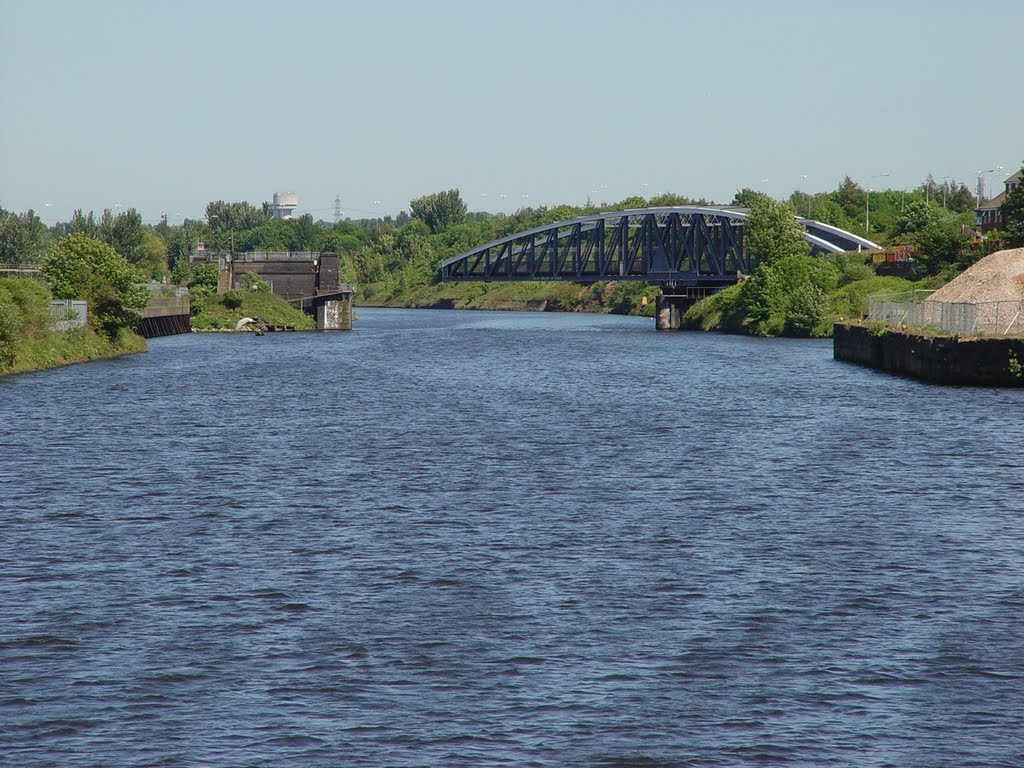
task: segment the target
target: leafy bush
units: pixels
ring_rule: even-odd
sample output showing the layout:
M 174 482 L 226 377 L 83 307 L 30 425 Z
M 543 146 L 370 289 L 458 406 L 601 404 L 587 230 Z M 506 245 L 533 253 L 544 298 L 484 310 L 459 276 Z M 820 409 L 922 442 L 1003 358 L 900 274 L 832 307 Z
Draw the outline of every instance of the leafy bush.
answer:
M 191 326 L 196 329 L 233 329 L 238 320 L 243 317 L 257 317 L 266 324 L 288 326 L 301 330 L 308 330 L 315 327 L 314 320 L 295 306 L 277 295 L 260 293 L 247 293 L 243 291 L 230 291 L 220 295 L 205 293 L 198 300 L 193 296 Z M 233 303 L 236 298 L 241 300 L 237 307 L 228 306 L 229 302 Z
M 918 232 L 916 236 L 917 246 L 920 253 L 918 260 L 928 274 L 936 274 L 947 268 L 962 269 L 968 253 L 969 240 L 962 230 L 962 226 L 953 216 L 930 223 Z
M 758 266 L 750 279 L 742 284 L 739 300 L 747 319 L 746 324 L 750 332 L 756 335 L 810 335 L 817 328 L 819 333 L 828 313 L 825 295 L 837 287 L 839 279 L 839 270 L 832 262 L 823 259 L 800 255 L 789 255 L 771 264 Z
M 221 298 L 222 303 L 229 309 L 237 309 L 242 306 L 244 297 L 243 291 L 238 290 L 232 290 L 225 292 Z
M 818 286 L 808 282 L 798 285 L 793 291 L 789 298 L 789 306 L 785 316 L 783 327 L 784 336 L 805 337 L 827 335 L 822 327 L 830 323 L 831 319 L 827 298 L 825 294 Z
M 830 254 L 825 258 L 838 269 L 838 285 L 842 286 L 854 282 L 874 277 L 876 273 L 873 267 L 869 262 L 870 256 L 859 253 L 841 253 L 837 254 Z
M 654 305 L 653 299 L 654 291 L 645 283 L 641 281 L 624 281 L 616 283 L 605 299 L 609 311 L 616 314 L 652 314 Z M 646 296 L 648 303 L 644 305 L 643 300 Z
M 13 366 L 16 354 L 19 326 L 19 316 L 16 306 L 4 292 L 0 290 L 0 368 Z
M 867 314 L 868 308 L 868 296 L 874 294 L 899 293 L 912 290 L 921 286 L 903 278 L 888 276 L 874 276 L 866 279 L 852 282 L 841 286 L 828 296 L 831 314 L 838 318 L 849 319 L 859 318 Z
M 110 338 L 120 328 L 129 328 L 139 321 L 139 316 L 134 310 L 145 306 L 149 298 L 148 290 L 138 284 L 139 274 L 127 261 L 110 246 L 81 234 L 72 234 L 61 238 L 53 247 L 43 266 L 43 273 L 50 285 L 53 295 L 59 299 L 84 299 L 90 303 L 90 322 Z
M 193 276 L 193 271 L 191 266 L 186 259 L 178 259 L 174 264 L 171 274 L 171 280 L 175 285 L 186 286 L 191 283 Z
M 239 276 L 240 290 L 251 293 L 272 293 L 272 288 L 271 283 L 254 272 L 244 272 Z
M 205 288 L 212 292 L 216 292 L 218 287 L 219 279 L 219 269 L 217 265 L 208 263 L 193 268 L 189 287 Z
M 747 325 L 747 320 L 742 299 L 744 284 L 738 284 L 718 292 L 696 303 L 684 314 L 681 325 L 685 328 L 699 330 L 710 330 L 715 329 L 735 333 L 745 332 Z
M 52 297 L 50 291 L 42 284 L 34 280 L 19 278 L 0 279 L 0 296 L 6 296 L 18 318 L 18 324 L 21 331 L 28 335 L 39 335 L 47 332 L 52 318 L 49 302 Z

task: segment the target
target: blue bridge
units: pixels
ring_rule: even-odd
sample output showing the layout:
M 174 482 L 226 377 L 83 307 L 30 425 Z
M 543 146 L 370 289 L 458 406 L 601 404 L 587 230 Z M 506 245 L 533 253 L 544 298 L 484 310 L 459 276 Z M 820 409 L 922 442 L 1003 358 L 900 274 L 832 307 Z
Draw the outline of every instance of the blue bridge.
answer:
M 744 247 L 744 226 L 750 210 L 737 207 L 689 206 L 635 209 L 601 213 L 555 223 L 495 240 L 442 262 L 441 281 L 570 281 L 577 282 L 636 280 L 661 287 L 656 304 L 656 328 L 667 330 L 680 328 L 682 314 L 695 301 L 736 282 L 753 269 Z M 878 250 L 880 246 L 853 233 L 813 220 L 797 217 L 813 253 Z
M 521 281 L 554 280 L 582 282 L 606 280 L 640 280 L 665 287 L 719 287 L 733 283 L 753 268 L 744 250 L 744 225 L 750 211 L 735 207 L 689 206 L 636 209 L 601 213 L 559 222 L 498 239 L 444 261 L 441 267 L 441 281 Z M 876 244 L 854 234 L 814 220 L 798 218 L 813 252 L 826 253 L 880 249 Z

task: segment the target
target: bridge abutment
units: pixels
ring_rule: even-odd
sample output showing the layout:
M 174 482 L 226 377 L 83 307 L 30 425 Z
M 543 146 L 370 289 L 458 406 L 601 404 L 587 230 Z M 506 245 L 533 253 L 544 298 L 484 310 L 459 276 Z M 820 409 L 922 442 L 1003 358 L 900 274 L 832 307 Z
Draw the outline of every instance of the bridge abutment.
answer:
M 685 313 L 698 299 L 693 294 L 658 294 L 656 298 L 655 317 L 657 330 L 679 330 L 682 325 L 682 317 Z
M 679 305 L 679 296 L 668 296 L 660 294 L 656 296 L 656 310 L 655 314 L 657 330 L 678 330 L 680 326 L 680 320 L 682 315 L 682 311 Z

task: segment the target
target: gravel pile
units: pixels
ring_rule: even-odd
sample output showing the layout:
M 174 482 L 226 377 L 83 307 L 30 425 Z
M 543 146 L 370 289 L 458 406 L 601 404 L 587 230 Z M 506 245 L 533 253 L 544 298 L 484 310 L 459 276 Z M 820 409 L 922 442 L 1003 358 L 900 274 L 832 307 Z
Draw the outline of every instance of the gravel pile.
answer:
M 1024 301 L 1024 247 L 999 251 L 983 258 L 930 296 L 929 301 L 957 303 L 978 303 L 1002 301 Z

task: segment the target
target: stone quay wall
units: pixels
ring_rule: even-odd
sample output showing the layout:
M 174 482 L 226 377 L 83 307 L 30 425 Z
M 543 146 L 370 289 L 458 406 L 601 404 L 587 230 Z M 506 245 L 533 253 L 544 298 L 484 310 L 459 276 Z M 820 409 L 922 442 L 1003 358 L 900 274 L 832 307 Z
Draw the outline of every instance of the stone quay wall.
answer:
M 834 326 L 833 341 L 835 359 L 939 384 L 999 387 L 1024 387 L 1024 337 L 960 337 L 952 335 L 937 335 L 892 328 L 878 328 L 854 323 L 838 323 Z

